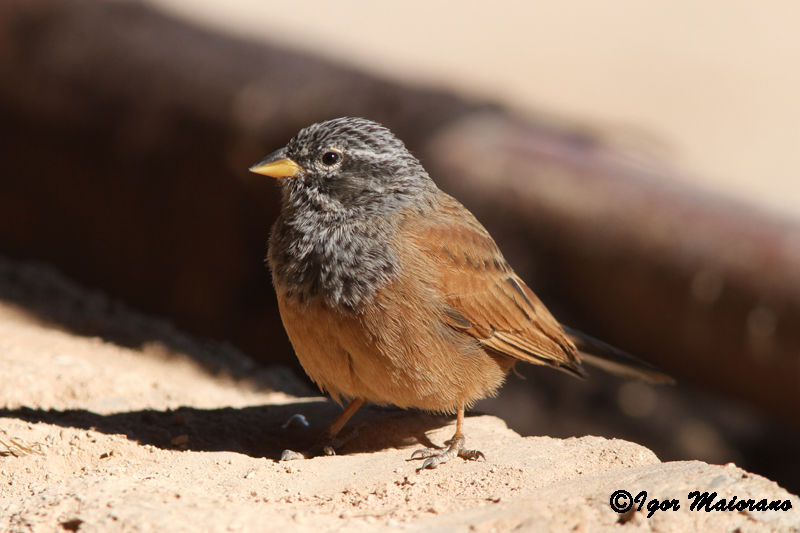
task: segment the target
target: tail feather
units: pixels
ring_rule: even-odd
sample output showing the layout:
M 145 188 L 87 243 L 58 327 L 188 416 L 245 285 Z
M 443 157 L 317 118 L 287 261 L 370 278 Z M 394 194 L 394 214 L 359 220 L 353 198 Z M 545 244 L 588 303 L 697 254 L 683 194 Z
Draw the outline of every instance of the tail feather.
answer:
M 655 384 L 674 384 L 675 380 L 656 367 L 625 352 L 574 329 L 562 326 L 569 339 L 574 343 L 580 353 L 582 361 L 613 374 L 629 378 L 633 378 Z

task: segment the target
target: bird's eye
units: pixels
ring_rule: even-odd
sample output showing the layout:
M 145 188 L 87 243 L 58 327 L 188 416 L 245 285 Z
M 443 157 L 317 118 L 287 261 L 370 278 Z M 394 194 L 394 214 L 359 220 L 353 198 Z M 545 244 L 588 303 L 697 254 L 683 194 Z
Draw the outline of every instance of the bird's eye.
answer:
M 327 166 L 331 166 L 339 162 L 341 158 L 341 154 L 335 151 L 327 151 L 322 155 L 321 160 L 322 163 Z

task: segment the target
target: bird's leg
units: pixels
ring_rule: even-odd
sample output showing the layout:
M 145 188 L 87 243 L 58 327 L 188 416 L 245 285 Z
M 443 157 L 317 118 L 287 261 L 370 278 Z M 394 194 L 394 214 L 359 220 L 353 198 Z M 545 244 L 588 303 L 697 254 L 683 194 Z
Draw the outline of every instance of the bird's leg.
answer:
M 302 453 L 289 450 L 285 450 L 281 456 L 281 461 L 285 461 L 311 458 L 321 455 L 335 455 L 334 443 L 337 436 L 348 421 L 365 402 L 363 398 L 356 398 L 349 403 L 346 408 L 342 411 L 328 428 L 318 438 L 313 446 L 308 450 Z
M 457 456 L 469 460 L 485 459 L 484 454 L 477 450 L 469 450 L 465 448 L 465 437 L 462 432 L 462 428 L 464 415 L 464 409 L 462 406 L 457 413 L 457 418 L 456 431 L 452 438 L 444 443 L 448 446 L 444 450 L 431 448 L 416 450 L 412 455 L 411 459 L 426 458 L 419 470 L 427 468 L 433 469 Z

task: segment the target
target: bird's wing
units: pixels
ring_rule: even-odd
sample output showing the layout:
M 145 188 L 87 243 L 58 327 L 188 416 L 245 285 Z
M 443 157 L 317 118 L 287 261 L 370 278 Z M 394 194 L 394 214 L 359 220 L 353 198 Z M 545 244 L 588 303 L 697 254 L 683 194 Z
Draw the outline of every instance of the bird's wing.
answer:
M 472 336 L 490 350 L 529 363 L 552 366 L 579 376 L 584 376 L 577 350 L 556 320 L 534 294 L 514 272 L 505 260 L 491 236 L 466 208 L 450 197 L 446 197 L 441 206 L 432 217 L 409 217 L 401 233 L 409 237 L 417 255 L 426 263 L 420 268 L 426 268 L 444 299 L 444 320 L 452 327 Z

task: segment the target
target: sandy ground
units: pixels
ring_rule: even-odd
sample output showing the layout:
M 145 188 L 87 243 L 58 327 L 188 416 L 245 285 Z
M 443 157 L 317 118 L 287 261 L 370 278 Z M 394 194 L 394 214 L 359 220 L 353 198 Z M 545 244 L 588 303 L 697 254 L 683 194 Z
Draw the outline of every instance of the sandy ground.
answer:
M 41 319 L 44 314 L 0 300 L 0 532 L 99 531 L 607 531 L 619 529 L 621 522 L 630 531 L 800 531 L 800 500 L 765 478 L 748 473 L 734 465 L 717 466 L 695 461 L 662 463 L 649 449 L 626 441 L 587 436 L 576 438 L 521 437 L 495 417 L 477 414 L 466 419 L 467 443 L 486 452 L 486 461 L 467 462 L 458 458 L 432 471 L 418 472 L 419 462 L 406 460 L 417 447 L 439 445 L 453 433 L 453 419 L 384 408 L 365 408 L 357 414 L 338 456 L 286 463 L 276 461 L 284 448 L 305 449 L 340 409 L 322 398 L 299 398 L 277 390 L 302 391 L 304 386 L 284 370 L 248 368 L 245 357 L 213 344 L 189 338 L 162 321 L 111 305 L 97 305 L 103 312 L 77 308 L 103 297 L 89 297 L 72 287 L 73 301 L 61 296 L 56 306 L 89 316 L 116 322 L 115 334 L 102 337 L 84 336 Z M 719 497 L 787 502 L 791 509 L 780 511 L 689 511 L 691 490 L 719 492 Z M 610 495 L 621 488 L 635 495 L 645 489 L 650 499 L 677 499 L 683 507 L 648 515 L 647 510 L 620 515 L 609 508 Z M 294 414 L 303 414 L 311 425 L 283 426 Z M 140 341 L 157 331 L 159 340 Z

